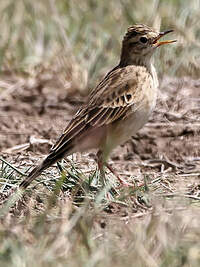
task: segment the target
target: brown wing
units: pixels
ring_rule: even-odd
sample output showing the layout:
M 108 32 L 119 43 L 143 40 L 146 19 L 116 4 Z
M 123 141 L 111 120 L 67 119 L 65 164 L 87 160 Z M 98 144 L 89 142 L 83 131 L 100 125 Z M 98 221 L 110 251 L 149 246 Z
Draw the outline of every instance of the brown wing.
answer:
M 80 135 L 92 127 L 98 127 L 112 123 L 119 119 L 125 119 L 129 113 L 134 111 L 134 108 L 137 109 L 138 104 L 141 100 L 141 94 L 139 94 L 138 82 L 136 73 L 136 67 L 128 66 L 124 68 L 120 68 L 116 69 L 108 74 L 99 84 L 92 92 L 89 99 L 88 104 L 79 110 L 72 119 L 69 123 L 61 136 L 51 150 L 52 153 L 67 151 L 70 147 L 70 145 L 76 136 Z

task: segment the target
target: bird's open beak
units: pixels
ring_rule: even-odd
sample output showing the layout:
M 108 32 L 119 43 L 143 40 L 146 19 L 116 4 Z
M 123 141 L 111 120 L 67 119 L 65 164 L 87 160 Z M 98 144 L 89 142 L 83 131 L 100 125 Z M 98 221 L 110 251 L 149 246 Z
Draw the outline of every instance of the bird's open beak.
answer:
M 156 47 L 158 47 L 162 45 L 176 42 L 178 40 L 171 40 L 159 41 L 161 37 L 162 37 L 167 34 L 173 32 L 173 30 L 166 30 L 168 31 L 160 32 L 160 33 L 156 39 L 154 40 L 153 45 Z

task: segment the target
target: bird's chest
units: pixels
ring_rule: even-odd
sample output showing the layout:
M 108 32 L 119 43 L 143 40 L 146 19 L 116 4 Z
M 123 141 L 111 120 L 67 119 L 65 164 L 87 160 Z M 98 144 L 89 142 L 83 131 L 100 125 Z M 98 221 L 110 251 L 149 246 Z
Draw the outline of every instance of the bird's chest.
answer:
M 106 140 L 108 145 L 115 147 L 115 146 L 123 143 L 128 140 L 132 136 L 136 134 L 139 129 L 143 127 L 148 120 L 156 104 L 157 93 L 158 83 L 156 73 L 152 66 L 151 72 L 145 70 L 147 69 L 142 69 L 143 71 L 140 76 L 138 80 L 138 85 L 136 93 L 135 101 L 129 108 L 124 118 L 113 123 L 108 126 L 108 132 Z
M 141 99 L 140 103 L 138 103 L 136 107 L 134 105 L 131 107 L 133 112 L 129 116 L 126 121 L 126 126 L 128 130 L 128 131 L 130 135 L 132 131 L 132 135 L 136 133 L 140 128 L 144 126 L 144 125 L 148 120 L 151 114 L 154 109 L 156 104 L 157 96 L 158 85 L 157 80 L 155 82 L 155 79 L 150 77 L 147 84 L 145 85 L 144 83 L 144 88 L 142 88 L 143 95 Z
M 154 85 L 153 80 L 150 80 L 148 85 L 143 92 L 144 92 L 143 96 L 140 102 L 135 105 L 131 106 L 131 111 L 129 115 L 123 120 L 119 122 L 118 123 L 115 128 L 115 133 L 120 140 L 119 142 L 122 143 L 126 141 L 132 136 L 136 134 L 138 130 L 142 128 L 147 122 L 151 114 L 154 109 L 156 104 L 157 94 L 157 87 Z
M 146 124 L 153 109 L 152 104 L 151 107 L 148 103 L 144 103 L 143 106 L 139 107 L 138 110 L 134 110 L 134 112 L 129 115 L 124 121 L 124 126 L 122 130 L 121 135 L 124 140 L 124 141 L 132 136 L 136 134 L 136 132 Z

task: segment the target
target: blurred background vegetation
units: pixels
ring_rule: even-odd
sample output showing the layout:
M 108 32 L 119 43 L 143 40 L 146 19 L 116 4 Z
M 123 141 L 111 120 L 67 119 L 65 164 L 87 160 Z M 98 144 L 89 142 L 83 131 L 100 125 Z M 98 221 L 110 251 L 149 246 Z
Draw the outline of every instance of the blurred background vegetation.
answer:
M 23 85 L 31 82 L 31 90 L 39 90 L 35 84 L 46 85 L 49 89 L 65 91 L 69 94 L 76 93 L 85 94 L 96 85 L 98 80 L 109 70 L 118 63 L 122 38 L 128 26 L 137 23 L 144 23 L 161 30 L 175 29 L 169 38 L 178 39 L 177 43 L 157 49 L 156 58 L 156 63 L 160 78 L 164 76 L 180 77 L 187 76 L 194 78 L 200 78 L 200 0 L 86 0 L 16 0 L 0 0 L 0 99 L 7 90 L 6 98 L 10 95 L 16 87 L 24 91 L 28 88 Z M 175 191 L 175 195 L 160 197 L 152 195 L 152 209 L 148 211 L 146 206 L 142 206 L 137 200 L 140 195 L 135 192 L 131 193 L 126 191 L 120 197 L 116 196 L 116 203 L 121 205 L 119 214 L 117 205 L 112 214 L 112 209 L 99 198 L 88 204 L 90 191 L 83 187 L 86 197 L 86 203 L 79 207 L 74 204 L 73 194 L 58 198 L 56 189 L 53 196 L 44 188 L 33 189 L 24 199 L 27 205 L 16 206 L 19 211 L 2 218 L 0 224 L 0 266 L 10 267 L 35 266 L 39 267 L 68 266 L 109 267 L 114 265 L 118 267 L 125 266 L 147 267 L 188 266 L 200 267 L 199 192 L 199 179 L 194 191 L 194 203 L 191 196 L 182 194 L 176 198 L 176 191 L 184 177 L 176 176 L 177 183 L 160 188 L 160 179 L 155 179 L 155 190 L 161 190 L 168 186 Z M 11 178 L 14 170 L 10 168 L 5 179 L 0 181 L 2 185 L 1 192 L 10 183 L 18 181 Z M 175 173 L 170 173 L 168 179 L 162 174 L 165 180 L 174 183 Z M 192 178 L 185 177 L 185 183 L 193 185 Z M 20 156 L 17 161 L 20 169 L 24 166 Z M 0 175 L 4 178 L 2 173 L 6 168 L 3 163 Z M 20 132 L 22 121 L 16 121 Z M 18 104 L 14 95 L 12 105 Z M 28 105 L 29 115 L 34 111 Z M 27 119 L 24 129 L 30 127 Z M 19 113 L 14 110 L 13 116 L 17 117 Z M 58 178 L 52 171 L 53 180 Z M 10 106 L 4 108 L 4 112 L 9 110 Z M 10 124 L 15 124 L 13 119 Z
M 61 87 L 67 89 L 71 89 L 82 92 L 96 84 L 96 80 L 103 76 L 110 68 L 118 63 L 121 43 L 124 33 L 129 25 L 136 23 L 144 23 L 162 30 L 171 28 L 175 31 L 172 38 L 177 38 L 177 43 L 158 50 L 156 57 L 161 60 L 156 60 L 160 75 L 191 75 L 196 78 L 199 74 L 200 68 L 200 57 L 199 53 L 200 45 L 200 0 L 142 0 L 138 1 L 130 0 L 101 1 L 89 0 L 82 1 L 76 0 L 43 0 L 39 1 L 25 0 L 7 0 L 5 1 L 0 1 L 0 23 L 1 27 L 0 38 L 0 61 L 1 75 L 10 73 L 20 75 L 31 76 L 46 80 L 48 80 L 50 73 L 55 79 L 59 79 Z

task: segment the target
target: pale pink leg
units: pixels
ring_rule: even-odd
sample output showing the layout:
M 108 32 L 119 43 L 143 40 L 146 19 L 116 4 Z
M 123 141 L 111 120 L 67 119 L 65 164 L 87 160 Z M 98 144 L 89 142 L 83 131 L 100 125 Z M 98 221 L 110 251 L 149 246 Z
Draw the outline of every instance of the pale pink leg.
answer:
M 102 154 L 103 153 L 99 150 L 97 154 L 97 162 L 100 173 L 100 175 L 103 185 L 107 184 L 105 182 L 105 177 L 104 164 Z
M 129 187 L 135 187 L 135 185 L 127 182 L 125 181 L 121 178 L 119 176 L 113 168 L 107 163 L 105 165 L 114 175 L 119 181 L 122 186 Z
M 99 150 L 97 154 L 97 159 L 98 167 L 100 171 L 101 178 L 104 185 L 105 185 L 105 175 L 104 166 L 106 166 L 114 175 L 119 181 L 121 185 L 127 187 L 131 187 L 135 188 L 136 186 L 133 184 L 129 183 L 125 181 L 121 178 L 119 176 L 113 168 L 106 162 L 104 162 L 103 157 L 102 151 Z M 144 186 L 144 183 L 141 184 L 136 187 L 138 187 Z

